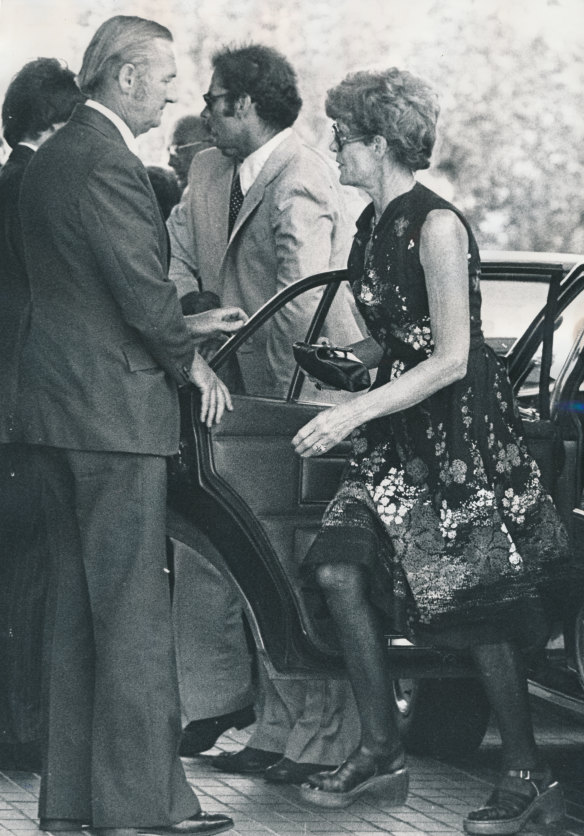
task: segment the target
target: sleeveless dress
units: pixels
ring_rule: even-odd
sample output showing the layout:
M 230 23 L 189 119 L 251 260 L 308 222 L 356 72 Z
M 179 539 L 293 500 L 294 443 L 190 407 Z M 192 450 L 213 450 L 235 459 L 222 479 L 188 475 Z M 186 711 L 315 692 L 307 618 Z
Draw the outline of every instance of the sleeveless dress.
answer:
M 541 591 L 559 596 L 573 577 L 567 546 L 567 535 L 550 498 L 542 487 L 539 470 L 521 438 L 522 427 L 504 365 L 484 342 L 480 321 L 479 251 L 469 224 L 456 208 L 417 182 L 413 189 L 390 202 L 375 228 L 372 204 L 360 216 L 347 268 L 356 304 L 370 332 L 384 351 L 373 389 L 395 379 L 433 354 L 433 343 L 424 273 L 419 257 L 420 231 L 428 213 L 436 208 L 454 211 L 467 229 L 469 244 L 470 349 L 466 376 L 406 410 L 371 421 L 352 432 L 352 452 L 339 491 L 326 510 L 320 530 L 300 569 L 311 595 L 315 594 L 314 568 L 321 563 L 354 561 L 367 567 L 371 598 L 388 616 L 395 629 L 454 647 L 512 638 L 530 646 L 545 639 L 546 604 Z

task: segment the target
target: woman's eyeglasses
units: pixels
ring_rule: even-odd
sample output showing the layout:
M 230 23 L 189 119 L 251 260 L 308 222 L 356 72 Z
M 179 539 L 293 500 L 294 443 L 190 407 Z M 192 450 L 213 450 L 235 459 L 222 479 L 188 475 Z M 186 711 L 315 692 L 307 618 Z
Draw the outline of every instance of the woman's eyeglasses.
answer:
M 336 151 L 339 152 L 343 150 L 344 146 L 353 143 L 367 139 L 370 136 L 366 135 L 351 136 L 343 134 L 336 123 L 333 123 L 332 127 L 333 137 L 332 143 Z

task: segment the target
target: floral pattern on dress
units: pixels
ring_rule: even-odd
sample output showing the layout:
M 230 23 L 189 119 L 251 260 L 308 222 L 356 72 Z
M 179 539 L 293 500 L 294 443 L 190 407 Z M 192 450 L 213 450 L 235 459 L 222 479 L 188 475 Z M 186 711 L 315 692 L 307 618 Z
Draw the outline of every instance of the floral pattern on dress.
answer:
M 420 185 L 391 203 L 375 227 L 371 206 L 362 216 L 349 261 L 349 273 L 356 303 L 370 331 L 385 352 L 379 368 L 375 388 L 396 379 L 431 355 L 434 349 L 425 280 L 416 245 L 426 214 L 436 207 L 456 212 L 467 228 L 469 243 L 470 350 L 465 378 L 437 392 L 410 409 L 374 420 L 352 432 L 352 449 L 342 486 L 325 514 L 322 531 L 334 525 L 351 529 L 356 501 L 369 510 L 364 518 L 381 532 L 380 572 L 391 572 L 396 594 L 411 593 L 419 624 L 437 626 L 496 617 L 497 611 L 534 597 L 552 579 L 559 580 L 567 566 L 567 536 L 551 500 L 542 487 L 539 470 L 521 437 L 522 430 L 504 365 L 484 343 L 480 326 L 479 254 L 471 230 L 456 209 Z M 310 551 L 305 566 L 312 564 Z

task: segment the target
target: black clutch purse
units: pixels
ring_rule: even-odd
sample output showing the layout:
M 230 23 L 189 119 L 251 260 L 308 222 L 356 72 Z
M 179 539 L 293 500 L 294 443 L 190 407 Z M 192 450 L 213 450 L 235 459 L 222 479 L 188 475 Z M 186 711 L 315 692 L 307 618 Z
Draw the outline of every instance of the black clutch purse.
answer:
M 371 381 L 368 368 L 347 349 L 319 344 L 310 344 L 298 341 L 293 344 L 293 351 L 296 362 L 306 372 L 328 386 L 352 392 L 360 391 L 369 388 Z

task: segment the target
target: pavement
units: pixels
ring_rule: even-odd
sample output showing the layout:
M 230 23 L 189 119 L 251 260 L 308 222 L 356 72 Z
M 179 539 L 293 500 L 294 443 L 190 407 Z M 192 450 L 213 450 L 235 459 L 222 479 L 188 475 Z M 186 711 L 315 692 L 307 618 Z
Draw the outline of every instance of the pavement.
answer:
M 213 769 L 205 758 L 183 759 L 188 778 L 198 795 L 204 811 L 225 813 L 234 819 L 235 826 L 229 833 L 233 836 L 346 836 L 370 836 L 381 833 L 397 836 L 454 836 L 462 833 L 462 820 L 466 812 L 484 804 L 496 774 L 499 750 L 499 739 L 495 728 L 490 728 L 478 753 L 466 762 L 447 763 L 427 758 L 409 757 L 410 789 L 406 805 L 390 808 L 379 796 L 365 796 L 347 809 L 334 811 L 315 807 L 303 801 L 294 786 L 280 787 L 268 784 L 262 778 L 228 775 Z M 584 775 L 584 722 L 560 715 L 550 715 L 548 709 L 535 711 L 537 739 L 555 768 L 565 766 L 570 776 L 582 768 L 574 783 L 570 778 L 564 783 L 567 813 L 563 821 L 552 827 L 527 826 L 521 833 L 555 836 L 584 836 L 584 783 L 579 776 Z M 38 836 L 37 805 L 40 778 L 36 774 L 20 772 L 0 772 L 0 836 Z M 249 729 L 240 732 L 229 732 L 222 736 L 210 754 L 220 751 L 235 751 L 243 746 L 249 734 Z

